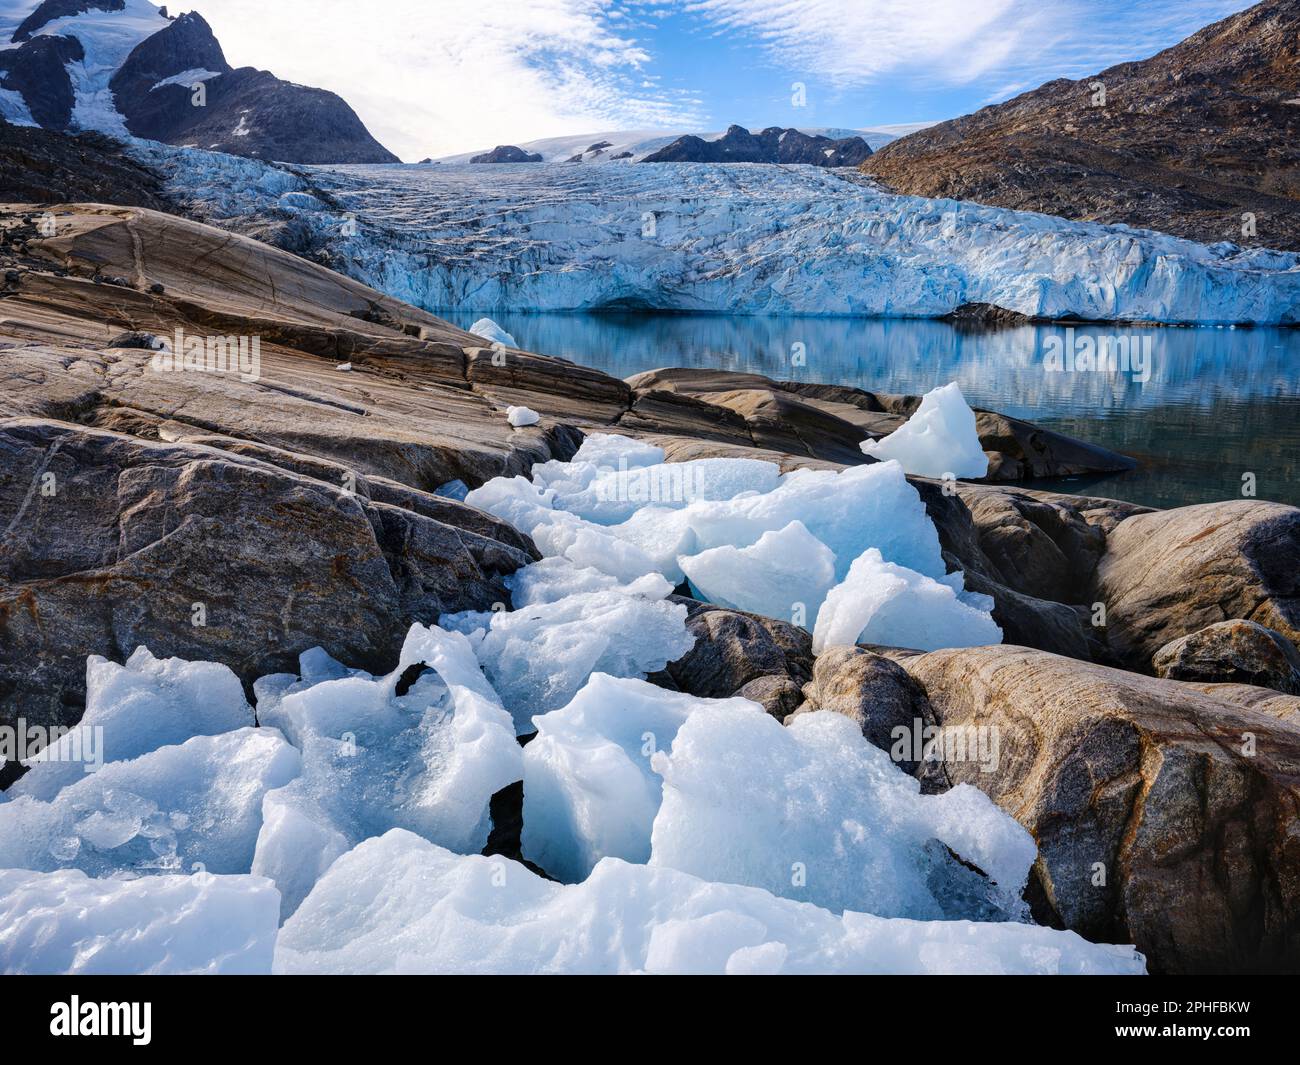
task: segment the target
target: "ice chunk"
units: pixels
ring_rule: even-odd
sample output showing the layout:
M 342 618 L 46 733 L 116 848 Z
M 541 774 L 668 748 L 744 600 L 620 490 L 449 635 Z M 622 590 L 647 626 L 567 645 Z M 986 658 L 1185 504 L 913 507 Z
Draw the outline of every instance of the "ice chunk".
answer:
M 278 922 L 279 896 L 269 880 L 248 875 L 214 876 L 209 874 L 148 876 L 130 880 L 89 878 L 82 871 L 69 869 L 46 873 L 0 869 L 0 972 L 7 974 L 74 975 L 167 974 L 270 974 Z
M 738 548 L 728 545 L 678 559 L 681 569 L 701 598 L 709 602 L 777 618 L 791 618 L 800 607 L 801 624 L 812 630 L 820 605 L 835 582 L 835 557 L 833 552 L 810 533 L 800 521 L 793 521 L 778 532 L 765 532 L 751 547 Z
M 179 744 L 197 735 L 213 735 L 254 725 L 253 711 L 246 702 L 240 681 L 228 667 L 215 663 L 156 658 L 144 647 L 139 647 L 122 666 L 95 655 L 86 659 L 87 693 L 85 712 L 79 725 L 28 762 L 30 770 L 8 790 L 9 797 L 29 796 L 47 801 L 101 763 L 132 759 L 164 746 Z
M 455 479 L 439 486 L 435 489 L 433 494 L 439 496 L 460 501 L 464 501 L 470 491 L 468 487 L 461 479 Z
M 672 593 L 673 587 L 658 573 L 652 572 L 627 584 L 621 584 L 617 578 L 592 567 L 580 567 L 563 556 L 548 558 L 521 568 L 504 580 L 510 590 L 513 605 L 516 610 L 529 606 L 554 602 L 569 595 L 613 589 L 617 589 L 624 594 L 650 599 L 663 599 Z
M 830 646 L 868 643 L 922 650 L 995 644 L 1002 642 L 1002 632 L 989 613 L 965 601 L 952 585 L 885 561 L 878 550 L 870 548 L 854 561 L 844 581 L 829 592 L 817 620 L 812 646 L 817 655 Z M 988 599 L 983 597 L 975 602 L 982 606 Z
M 526 406 L 507 406 L 507 421 L 513 427 L 524 427 L 536 424 L 540 421 L 540 414 Z
M 367 837 L 401 826 L 455 850 L 481 851 L 490 830 L 489 804 L 492 794 L 522 777 L 522 760 L 511 719 L 483 677 L 471 646 L 463 635 L 415 625 L 407 636 L 396 671 L 380 679 L 361 674 L 304 681 L 258 708 L 262 721 L 278 726 L 304 754 L 301 776 L 267 796 L 252 871 L 273 878 L 282 894 L 284 915 L 291 913 L 334 859 Z
M 869 547 L 877 547 L 886 559 L 938 579 L 946 573 L 936 531 L 915 488 L 907 482 L 902 469 L 897 463 L 879 463 L 835 471 L 799 469 L 783 476 L 775 490 L 719 501 L 697 501 L 680 510 L 646 507 L 622 524 L 608 529 L 611 534 L 630 540 L 657 561 L 668 580 L 675 580 L 676 558 L 723 546 L 748 547 L 766 532 L 777 532 L 797 520 L 836 556 L 836 579 L 842 581 L 852 560 Z
M 455 855 L 399 829 L 363 843 L 336 862 L 279 934 L 273 968 L 280 973 L 583 973 L 943 973 L 1142 974 L 1144 961 L 1134 948 L 1091 944 L 1074 933 L 1016 923 L 921 922 L 847 913 L 841 916 L 750 887 L 705 882 L 685 873 L 604 858 L 585 882 L 567 886 L 548 882 L 507 859 Z
M 555 505 L 586 520 L 604 524 L 623 522 L 642 507 L 649 506 L 677 509 L 698 501 L 724 501 L 748 493 L 767 493 L 776 488 L 780 480 L 780 470 L 774 463 L 745 459 L 709 458 L 685 462 L 631 465 L 621 455 L 614 466 L 601 465 L 590 469 L 574 469 L 576 462 L 570 465 L 565 478 L 551 475 L 545 485 L 556 491 Z
M 1022 915 L 1021 894 L 1037 849 L 1027 831 L 973 787 L 933 797 L 920 794 L 920 784 L 864 738 L 857 723 L 828 710 L 799 716 L 787 728 L 769 716 L 722 706 L 688 716 L 669 749 L 661 748 L 650 761 L 663 780 L 663 801 L 653 826 L 650 864 L 682 870 L 706 880 L 745 884 L 836 911 L 862 911 L 885 917 L 1008 919 Z M 995 879 L 996 887 L 951 858 L 945 845 Z
M 478 320 L 469 327 L 468 332 L 481 338 L 493 344 L 501 344 L 508 348 L 518 348 L 515 339 L 490 318 L 485 317 Z
M 572 463 L 589 463 L 598 467 L 617 468 L 621 465 L 630 468 L 659 464 L 664 461 L 665 453 L 662 448 L 630 437 L 613 434 L 592 434 L 587 436 L 573 457 Z
M 965 401 L 958 384 L 953 382 L 925 394 L 919 407 L 903 426 L 879 441 L 865 440 L 860 447 L 865 454 L 883 460 L 898 460 L 908 474 L 936 478 L 947 475 L 963 478 L 980 478 L 987 475 L 988 462 L 977 432 L 975 415 Z
M 598 673 L 561 709 L 533 718 L 539 735 L 524 748 L 524 822 L 522 845 L 524 855 L 561 881 L 574 882 L 585 878 L 602 856 L 614 856 L 643 864 L 650 856 L 650 829 L 660 805 L 662 781 L 649 765 L 652 752 L 671 745 L 678 729 L 691 713 L 721 705 L 762 715 L 761 707 L 742 699 L 708 700 L 666 690 L 640 680 L 620 679 Z
M 442 624 L 474 634 L 475 650 L 484 672 L 512 714 L 519 734 L 534 732 L 533 717 L 566 705 L 594 672 L 638 678 L 660 670 L 689 651 L 695 640 L 685 627 L 686 606 L 661 600 L 651 600 L 612 589 L 577 594 L 511 612 L 444 616 Z
M 0 805 L 0 867 L 48 871 L 70 865 L 91 874 L 192 871 L 197 865 L 211 874 L 248 873 L 262 819 L 263 794 L 288 783 L 300 772 L 301 755 L 273 728 L 245 728 L 215 736 L 197 736 L 182 744 L 163 747 L 132 760 L 108 763 L 99 771 L 66 786 L 49 802 L 24 796 Z

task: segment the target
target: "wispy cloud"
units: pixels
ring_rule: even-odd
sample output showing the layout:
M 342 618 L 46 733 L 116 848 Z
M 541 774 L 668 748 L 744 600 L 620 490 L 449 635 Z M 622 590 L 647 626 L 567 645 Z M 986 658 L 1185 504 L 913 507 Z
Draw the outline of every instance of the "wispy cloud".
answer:
M 706 117 L 687 92 L 659 86 L 646 78 L 653 55 L 627 18 L 628 8 L 612 0 L 389 0 L 378 6 L 337 0 L 202 0 L 201 11 L 212 24 L 232 63 L 262 66 L 290 79 L 337 91 L 356 109 L 376 137 L 407 160 L 589 129 L 698 126 Z
M 1219 18 L 1249 6 L 1249 0 L 1181 0 L 1174 4 L 1124 0 L 390 0 L 374 5 L 342 0 L 198 0 L 234 63 L 259 65 L 295 81 L 332 89 L 348 100 L 379 139 L 408 160 L 548 137 L 619 128 L 702 129 L 735 116 L 709 113 L 727 88 L 726 64 L 742 62 L 745 50 L 779 77 L 820 82 L 841 98 L 858 90 L 895 94 L 928 116 L 925 93 L 957 87 L 972 108 L 1058 77 L 1083 77 L 1118 62 L 1144 57 Z M 679 72 L 693 66 L 712 89 L 683 88 Z M 675 78 L 661 76 L 674 49 L 690 46 Z
M 966 85 L 988 78 L 992 96 L 996 85 L 1036 85 L 1057 76 L 1084 76 L 1120 61 L 1139 58 L 1168 45 L 1205 24 L 1249 6 L 1250 0 L 1181 0 L 1172 6 L 1126 0 L 682 0 L 682 7 L 713 29 L 749 39 L 773 65 L 821 78 L 839 90 L 876 84 L 886 76 L 902 78 L 913 84 Z

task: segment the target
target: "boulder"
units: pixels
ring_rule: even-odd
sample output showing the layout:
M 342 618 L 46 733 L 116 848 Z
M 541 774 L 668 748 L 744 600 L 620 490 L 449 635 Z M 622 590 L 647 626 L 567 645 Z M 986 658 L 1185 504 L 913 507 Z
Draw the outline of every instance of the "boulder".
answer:
M 1188 684 L 1146 677 L 1019 647 L 1005 645 L 900 656 L 897 661 L 924 687 L 940 726 L 994 728 L 999 755 L 994 772 L 974 761 L 945 757 L 943 766 L 948 782 L 977 785 L 1033 834 L 1040 850 L 1029 888 L 1036 916 L 1097 941 L 1133 943 L 1147 956 L 1151 971 L 1173 973 L 1279 971 L 1300 969 L 1300 728 Z
M 318 645 L 345 663 L 378 672 L 391 669 L 410 624 L 434 622 L 442 612 L 486 608 L 509 599 L 502 578 L 537 557 L 530 542 L 489 516 L 452 501 L 441 502 L 434 517 L 395 502 L 378 502 L 363 480 L 360 492 L 217 448 L 143 440 L 123 434 L 40 419 L 0 420 L 0 723 L 75 724 L 84 702 L 86 656 L 96 653 L 121 662 L 142 644 L 159 656 L 223 662 L 247 683 L 267 673 L 296 669 L 297 655 Z
M 1300 654 L 1292 642 L 1277 632 L 1250 621 L 1234 620 L 1215 624 L 1165 644 L 1153 657 L 1152 664 L 1157 676 L 1177 680 L 1244 684 L 1269 688 L 1291 695 L 1300 695 Z
M 898 663 L 861 647 L 838 646 L 829 649 L 815 660 L 812 679 L 803 689 L 804 702 L 791 716 L 823 710 L 837 712 L 853 720 L 861 729 L 863 736 L 876 747 L 888 751 L 895 747 L 895 729 L 906 729 L 909 736 L 917 729 L 935 725 L 934 715 L 922 686 Z M 897 762 L 907 772 L 915 773 L 919 764 L 910 758 Z
M 1111 651 L 1129 668 L 1149 670 L 1152 658 L 1165 644 L 1224 620 L 1245 619 L 1274 630 L 1293 643 L 1300 641 L 1300 508 L 1253 500 L 1234 500 L 1130 516 L 1112 529 L 1093 577 L 1090 597 L 1106 604 L 1106 634 Z
M 697 640 L 692 650 L 665 670 L 678 689 L 700 697 L 723 698 L 741 694 L 765 706 L 772 715 L 782 719 L 797 705 L 797 690 L 812 677 L 811 634 L 789 623 L 676 596 L 672 599 L 688 607 L 687 628 Z

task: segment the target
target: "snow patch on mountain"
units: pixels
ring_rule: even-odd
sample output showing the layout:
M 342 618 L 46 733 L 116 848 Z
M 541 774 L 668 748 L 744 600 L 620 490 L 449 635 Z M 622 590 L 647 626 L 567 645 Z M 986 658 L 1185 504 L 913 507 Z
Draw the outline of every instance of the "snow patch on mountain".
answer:
M 124 138 L 129 136 L 123 117 L 116 107 L 109 81 L 137 45 L 169 24 L 157 6 L 147 0 L 126 0 L 124 9 L 116 11 L 93 10 L 53 20 L 38 30 L 33 36 L 71 36 L 81 42 L 85 59 L 68 63 L 66 67 L 75 97 L 72 119 L 73 128 L 96 130 Z M 10 5 L 0 16 L 1 49 L 18 48 L 11 40 L 17 25 L 38 6 L 30 0 L 26 3 Z

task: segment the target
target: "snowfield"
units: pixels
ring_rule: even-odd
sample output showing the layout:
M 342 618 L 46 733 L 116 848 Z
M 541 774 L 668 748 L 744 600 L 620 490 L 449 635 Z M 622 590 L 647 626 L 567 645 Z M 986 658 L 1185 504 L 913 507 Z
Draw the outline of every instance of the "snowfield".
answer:
M 1300 322 L 1300 255 L 1222 244 L 1207 246 L 1157 233 L 951 201 L 892 195 L 853 172 L 758 164 L 534 164 L 280 168 L 208 153 L 141 144 L 138 153 L 167 172 L 174 193 L 195 203 L 214 223 L 238 226 L 278 214 L 296 219 L 337 256 L 341 270 L 393 296 L 434 311 L 581 311 L 624 308 L 724 313 L 936 317 L 969 303 L 988 303 L 1033 316 L 1207 324 Z

